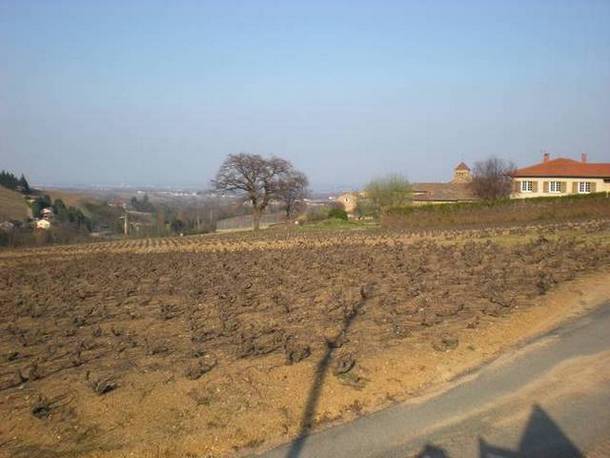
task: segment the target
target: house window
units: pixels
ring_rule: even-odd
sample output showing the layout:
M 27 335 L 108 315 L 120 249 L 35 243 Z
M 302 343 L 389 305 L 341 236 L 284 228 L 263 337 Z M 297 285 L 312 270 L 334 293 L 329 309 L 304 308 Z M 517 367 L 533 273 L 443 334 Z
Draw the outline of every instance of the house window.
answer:
M 579 182 L 578 185 L 578 192 L 581 193 L 590 193 L 591 191 L 591 182 Z
M 560 193 L 561 191 L 561 182 L 557 181 L 551 181 L 549 184 L 549 192 L 554 193 Z
M 533 190 L 533 181 L 531 181 L 525 180 L 521 182 L 521 192 L 532 192 Z

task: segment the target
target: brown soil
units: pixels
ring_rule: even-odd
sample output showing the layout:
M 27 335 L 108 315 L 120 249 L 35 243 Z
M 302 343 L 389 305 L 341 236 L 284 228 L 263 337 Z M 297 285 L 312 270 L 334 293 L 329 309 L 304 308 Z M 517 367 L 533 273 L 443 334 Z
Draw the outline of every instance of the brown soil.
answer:
M 316 427 L 347 420 L 419 393 L 422 388 L 445 381 L 582 308 L 610 297 L 607 272 L 610 267 L 609 224 L 603 221 L 555 227 L 493 231 L 447 232 L 433 235 L 389 233 L 271 233 L 116 242 L 0 253 L 0 310 L 5 319 L 0 328 L 0 454 L 15 456 L 222 456 L 251 447 L 265 448 Z

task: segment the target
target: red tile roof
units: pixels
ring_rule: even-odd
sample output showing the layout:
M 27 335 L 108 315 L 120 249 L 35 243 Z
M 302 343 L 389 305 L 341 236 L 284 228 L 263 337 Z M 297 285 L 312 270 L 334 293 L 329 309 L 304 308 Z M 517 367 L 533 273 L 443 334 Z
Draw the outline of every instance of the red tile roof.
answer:
M 532 166 L 519 169 L 513 172 L 512 177 L 573 177 L 578 178 L 582 177 L 593 178 L 610 178 L 610 163 L 593 163 L 581 162 L 570 159 L 562 158 L 550 160 Z

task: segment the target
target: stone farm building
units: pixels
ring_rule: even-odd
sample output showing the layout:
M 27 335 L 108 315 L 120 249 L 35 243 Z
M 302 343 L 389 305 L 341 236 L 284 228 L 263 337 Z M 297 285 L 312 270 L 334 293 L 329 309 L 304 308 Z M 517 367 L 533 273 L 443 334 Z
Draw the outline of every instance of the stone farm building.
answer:
M 426 182 L 412 183 L 413 196 L 412 201 L 413 205 L 438 204 L 446 203 L 469 202 L 477 200 L 470 187 L 470 182 L 472 181 L 471 170 L 465 163 L 462 162 L 454 168 L 454 172 L 452 180 L 448 182 Z M 358 199 L 365 196 L 365 192 L 347 192 L 339 196 L 335 201 L 342 204 L 348 214 L 352 215 L 356 209 Z
M 581 161 L 559 157 L 551 160 L 549 153 L 545 153 L 542 162 L 534 165 L 518 169 L 512 174 L 513 182 L 513 198 L 523 198 L 566 195 L 571 194 L 583 194 L 599 192 L 610 192 L 610 163 L 588 163 L 586 154 L 581 154 Z
M 418 205 L 448 203 L 467 202 L 477 200 L 470 187 L 470 182 L 472 181 L 471 170 L 465 163 L 461 162 L 454 169 L 453 179 L 449 182 L 431 182 L 413 183 L 413 204 Z
M 340 195 L 335 201 L 336 202 L 342 205 L 345 210 L 349 215 L 355 212 L 357 205 L 358 199 L 364 195 L 364 193 L 354 192 L 347 192 Z

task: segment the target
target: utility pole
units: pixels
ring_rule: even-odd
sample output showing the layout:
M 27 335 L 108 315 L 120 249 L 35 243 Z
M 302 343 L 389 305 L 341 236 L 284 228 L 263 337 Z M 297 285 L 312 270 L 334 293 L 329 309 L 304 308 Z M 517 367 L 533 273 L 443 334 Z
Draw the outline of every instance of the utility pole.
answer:
M 124 216 L 124 235 L 127 236 L 128 236 L 129 229 L 128 216 L 128 212 L 126 206 L 124 208 L 125 213 Z

